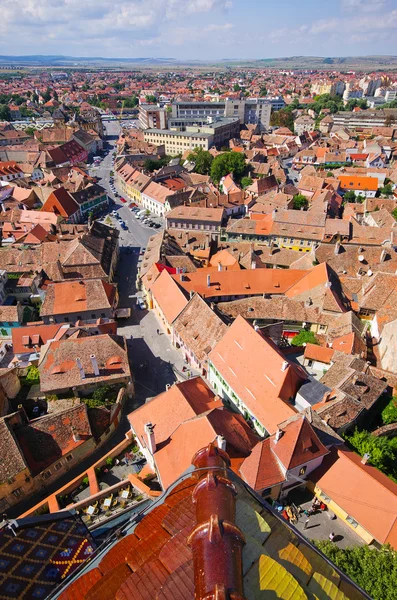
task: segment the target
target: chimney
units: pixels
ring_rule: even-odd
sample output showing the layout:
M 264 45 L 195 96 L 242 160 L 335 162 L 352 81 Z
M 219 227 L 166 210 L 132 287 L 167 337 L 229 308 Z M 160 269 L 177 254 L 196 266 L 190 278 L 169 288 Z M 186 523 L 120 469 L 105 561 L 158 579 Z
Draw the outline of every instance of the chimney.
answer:
M 226 440 L 224 436 L 222 435 L 218 435 L 216 439 L 217 447 L 224 451 L 226 451 Z
M 288 361 L 284 360 L 282 364 L 281 369 L 283 372 L 287 369 L 289 364 Z
M 81 359 L 80 358 L 76 358 L 76 363 L 79 369 L 80 373 L 81 379 L 85 379 L 85 374 L 84 369 L 82 365 Z
M 251 267 L 252 271 L 254 269 L 256 269 L 256 263 L 253 259 L 251 263 Z
M 386 253 L 386 249 L 383 249 L 380 256 L 380 261 L 381 263 L 385 261 L 387 252 Z
M 213 302 L 211 302 L 210 305 L 211 310 L 214 311 L 215 307 L 215 303 Z
M 6 210 L 3 202 L 0 203 L 1 209 L 1 210 L 4 214 L 6 211 Z
M 362 464 L 365 465 L 367 464 L 370 458 L 370 454 L 369 453 L 365 453 L 362 458 L 361 461 Z
M 282 430 L 278 429 L 275 435 L 275 438 L 274 443 L 276 443 L 280 440 L 283 435 L 284 432 Z
M 184 280 L 184 274 L 182 271 L 180 274 L 180 281 L 183 282 Z
M 95 376 L 98 377 L 100 374 L 98 365 L 96 357 L 94 354 L 91 354 L 90 356 L 92 367 L 94 371 Z
M 80 434 L 78 432 L 75 427 L 71 427 L 73 438 L 74 441 L 77 442 L 81 440 Z
M 223 267 L 222 268 L 222 264 L 220 261 L 218 264 L 218 271 L 222 271 Z
M 211 283 L 210 275 L 208 273 L 207 278 L 207 287 L 210 287 Z
M 153 456 L 156 451 L 156 444 L 155 439 L 154 428 L 151 422 L 149 422 L 145 424 L 144 428 L 147 438 L 147 446 L 150 453 Z
M 191 289 L 189 295 L 190 299 L 192 299 L 194 295 L 194 291 L 192 290 Z
M 340 247 L 341 245 L 339 241 L 335 244 L 334 253 L 336 255 L 338 255 L 340 250 Z

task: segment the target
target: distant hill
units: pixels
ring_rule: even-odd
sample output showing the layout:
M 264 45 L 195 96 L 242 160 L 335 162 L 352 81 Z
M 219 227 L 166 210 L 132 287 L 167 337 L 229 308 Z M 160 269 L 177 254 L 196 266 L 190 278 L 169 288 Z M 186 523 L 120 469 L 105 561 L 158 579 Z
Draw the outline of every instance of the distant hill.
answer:
M 58 55 L 44 55 L 10 56 L 0 55 L 0 68 L 8 66 L 23 67 L 80 67 L 88 66 L 93 67 L 98 66 L 110 67 L 131 65 L 146 66 L 207 66 L 235 68 L 239 67 L 264 68 L 318 70 L 360 70 L 364 71 L 375 70 L 388 70 L 397 69 L 397 56 L 375 56 L 339 57 L 318 57 L 300 56 L 256 59 L 256 60 L 238 58 L 218 60 L 180 60 L 173 58 L 157 58 L 153 57 L 135 58 L 78 57 Z

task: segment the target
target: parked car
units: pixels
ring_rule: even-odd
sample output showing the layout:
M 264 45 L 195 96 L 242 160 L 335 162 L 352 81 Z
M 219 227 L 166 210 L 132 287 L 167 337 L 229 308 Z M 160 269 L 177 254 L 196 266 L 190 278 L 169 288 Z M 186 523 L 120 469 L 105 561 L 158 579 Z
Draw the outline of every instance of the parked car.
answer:
M 128 230 L 128 227 L 125 222 L 121 222 L 121 228 L 124 230 Z
M 127 202 L 125 198 L 121 197 L 120 199 L 122 203 L 126 203 Z
M 138 298 L 137 301 L 137 306 L 142 310 L 146 309 L 146 304 L 142 298 Z
M 162 226 L 158 223 L 155 223 L 154 226 L 155 228 L 159 228 Z

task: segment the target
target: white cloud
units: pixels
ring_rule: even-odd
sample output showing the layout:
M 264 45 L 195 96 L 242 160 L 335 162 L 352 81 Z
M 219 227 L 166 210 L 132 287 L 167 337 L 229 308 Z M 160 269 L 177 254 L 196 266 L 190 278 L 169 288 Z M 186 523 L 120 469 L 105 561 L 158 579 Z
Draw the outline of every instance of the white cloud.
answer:
M 352 11 L 369 13 L 367 12 L 376 12 L 382 9 L 385 5 L 385 0 L 341 0 L 341 5 L 343 10 L 348 12 Z
M 231 0 L 36 0 L 0 0 L 2 23 L 2 33 L 0 37 L 0 47 L 4 53 L 49 53 L 45 41 L 56 40 L 57 45 L 50 51 L 61 54 L 74 54 L 83 47 L 90 48 L 90 53 L 100 55 L 102 46 L 112 47 L 111 56 L 120 51 L 127 55 L 136 45 L 179 44 L 193 39 L 201 39 L 216 31 L 225 31 L 233 26 L 227 23 L 208 25 L 202 20 L 211 16 L 211 22 L 223 17 L 232 5 Z M 20 46 L 15 46 L 15 39 L 20 39 Z

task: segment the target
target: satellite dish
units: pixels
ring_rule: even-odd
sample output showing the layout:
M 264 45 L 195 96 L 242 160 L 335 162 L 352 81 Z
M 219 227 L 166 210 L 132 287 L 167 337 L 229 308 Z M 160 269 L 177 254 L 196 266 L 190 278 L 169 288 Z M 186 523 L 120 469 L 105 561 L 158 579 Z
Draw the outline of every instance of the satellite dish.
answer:
M 364 261 L 364 257 L 361 253 L 358 257 L 358 259 L 361 263 L 362 262 Z
M 371 269 L 369 269 L 367 273 L 368 277 L 371 277 L 373 273 Z

